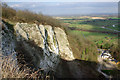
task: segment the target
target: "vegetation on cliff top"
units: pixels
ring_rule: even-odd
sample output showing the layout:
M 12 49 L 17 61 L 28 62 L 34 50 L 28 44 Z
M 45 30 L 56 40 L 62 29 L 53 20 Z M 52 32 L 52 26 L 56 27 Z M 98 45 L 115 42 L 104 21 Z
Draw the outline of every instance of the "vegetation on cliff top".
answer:
M 28 10 L 16 10 L 8 6 L 7 4 L 3 3 L 2 6 L 2 18 L 10 20 L 10 21 L 19 22 L 33 23 L 37 21 L 38 23 L 42 24 L 51 25 L 53 27 L 61 27 L 61 25 L 59 21 L 49 16 L 46 16 L 40 13 L 39 14 L 32 12 Z

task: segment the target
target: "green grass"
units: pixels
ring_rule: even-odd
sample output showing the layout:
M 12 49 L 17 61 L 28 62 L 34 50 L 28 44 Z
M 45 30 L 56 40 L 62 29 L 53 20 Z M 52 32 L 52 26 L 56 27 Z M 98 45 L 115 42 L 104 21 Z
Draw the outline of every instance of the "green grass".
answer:
M 87 19 L 79 20 L 75 20 L 69 19 L 71 20 L 60 20 L 63 21 L 65 23 L 69 23 L 69 27 L 76 27 L 82 29 L 93 30 L 106 31 L 111 31 L 103 28 L 100 27 L 104 27 L 103 26 L 107 28 L 109 28 L 115 30 L 119 30 L 118 25 L 118 20 L 106 20 L 108 19 L 100 20 Z M 114 24 L 116 27 L 113 27 Z
M 107 17 L 110 19 L 120 19 L 120 18 L 116 17 Z
M 112 25 L 116 24 L 116 26 L 118 26 L 118 20 L 110 20 L 106 19 L 104 20 L 100 20 L 86 19 L 77 20 L 69 19 L 70 20 L 64 19 L 66 20 L 62 20 L 63 22 L 68 23 L 70 24 L 67 26 L 71 27 L 75 27 L 79 29 L 89 30 L 93 30 L 97 31 L 95 30 L 102 31 L 112 31 L 110 30 L 106 30 L 108 29 L 100 28 L 104 26 L 104 27 L 116 30 L 118 30 L 118 27 L 114 27 Z M 86 38 L 91 40 L 92 41 L 98 40 L 101 39 L 105 39 L 105 37 L 107 37 L 117 39 L 118 38 L 117 35 L 102 33 L 88 32 L 83 31 L 79 31 L 73 30 L 74 31 L 70 31 L 70 33 L 77 34 L 79 36 L 84 36 Z M 111 40 L 111 42 L 114 42 L 116 40 Z
M 116 35 L 113 35 L 101 33 L 95 33 L 82 31 L 71 30 L 70 33 L 74 34 L 80 37 L 83 36 L 83 38 L 84 38 L 91 41 L 96 43 L 97 45 L 97 43 L 100 44 L 105 45 L 107 43 L 111 44 L 112 42 L 113 44 L 118 42 L 118 39 Z
M 70 33 L 77 34 L 79 36 L 83 36 L 88 39 L 91 38 L 91 40 L 98 39 L 102 39 L 106 37 L 113 38 L 117 39 L 117 35 L 114 35 L 102 33 L 91 32 L 81 31 L 74 30 L 70 30 Z

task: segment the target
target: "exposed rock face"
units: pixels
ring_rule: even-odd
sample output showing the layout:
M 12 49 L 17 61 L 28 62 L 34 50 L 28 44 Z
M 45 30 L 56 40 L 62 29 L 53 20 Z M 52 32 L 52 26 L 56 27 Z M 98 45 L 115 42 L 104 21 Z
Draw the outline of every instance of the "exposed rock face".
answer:
M 13 59 L 15 62 L 14 66 L 15 65 L 17 64 L 17 63 L 16 59 L 15 61 L 16 57 L 15 44 L 15 40 L 13 39 L 14 37 L 11 30 L 9 30 L 7 26 L 6 26 L 3 22 L 1 26 L 0 24 L 0 29 L 1 27 L 0 32 L 0 45 L 1 43 L 0 48 L 0 80 L 1 80 L 2 76 L 2 75 L 4 72 L 3 68 L 2 70 L 3 66 L 2 68 L 3 64 L 2 64 L 4 60 L 4 58 L 7 58 L 5 57 L 12 54 L 12 56 L 10 60 L 12 61 Z M 14 65 L 9 65 L 12 66 Z
M 92 63 L 87 61 L 83 61 L 74 60 L 74 57 L 69 45 L 66 34 L 65 33 L 62 29 L 57 27 L 53 28 L 52 26 L 46 25 L 41 25 L 37 26 L 36 24 L 18 23 L 12 28 L 14 28 L 12 33 L 11 31 L 5 24 L 2 31 L 2 37 L 0 36 L 2 39 L 1 46 L 3 55 L 7 55 L 6 56 L 12 53 L 16 53 L 17 55 L 18 56 L 14 55 L 13 58 L 15 58 L 19 59 L 18 54 L 24 54 L 26 61 L 27 62 L 34 65 L 32 65 L 32 66 L 37 69 L 38 68 L 43 68 L 46 72 L 52 70 L 54 70 L 56 78 L 78 78 L 75 80 L 82 78 L 92 78 L 96 76 L 96 79 L 99 75 L 99 73 L 95 70 L 96 66 L 88 66 L 88 62 L 90 64 Z M 0 55 L 0 60 L 1 58 L 1 53 Z M 17 61 L 19 61 L 18 59 Z M 87 65 L 86 63 L 87 62 Z M 92 74 L 89 74 L 90 73 Z
M 67 37 L 65 33 L 62 29 L 58 28 L 53 29 L 55 30 L 56 35 L 59 46 L 60 54 L 63 59 L 68 60 L 73 60 L 74 58 L 73 53 L 70 49 L 69 42 L 68 43 Z
M 13 42 L 15 42 L 13 38 L 13 34 L 12 34 L 11 30 L 9 30 L 7 26 L 4 24 L 3 23 L 4 30 L 1 31 L 2 36 L 1 37 L 1 47 L 3 55 L 2 53 L 2 55 L 6 56 L 12 53 L 15 53 L 15 43 Z
M 72 51 L 70 50 L 69 43 L 67 39 L 67 37 L 65 33 L 61 28 L 56 28 L 58 27 L 53 28 L 52 26 L 46 25 L 39 25 L 39 26 L 35 24 L 19 23 L 18 22 L 14 28 L 16 36 L 18 42 L 21 41 L 23 42 L 22 48 L 24 45 L 25 50 L 27 51 L 29 56 L 32 56 L 32 60 L 30 61 L 33 61 L 34 65 L 37 65 L 37 67 L 48 69 L 46 68 L 55 68 L 59 62 L 59 59 L 60 57 L 66 60 L 73 60 L 74 58 Z M 33 41 L 37 46 L 41 48 L 43 52 L 39 51 L 39 49 L 37 49 L 33 46 L 29 47 L 31 46 L 25 41 Z

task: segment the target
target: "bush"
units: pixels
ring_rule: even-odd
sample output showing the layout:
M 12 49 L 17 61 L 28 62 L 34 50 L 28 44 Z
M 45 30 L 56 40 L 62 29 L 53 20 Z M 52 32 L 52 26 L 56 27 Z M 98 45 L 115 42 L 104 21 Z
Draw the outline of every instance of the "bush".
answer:
M 6 6 L 8 5 L 4 3 L 3 5 L 2 3 L 2 17 L 6 19 L 7 19 L 17 22 L 15 21 L 20 22 L 33 23 L 37 22 L 38 24 L 42 23 L 40 24 L 51 25 L 53 27 L 61 27 L 61 25 L 59 21 L 49 16 L 44 16 L 43 14 L 39 14 L 32 12 L 28 10 L 20 10 L 16 11 L 15 9 L 11 8 L 8 6 Z
M 15 15 L 16 17 L 16 10 L 13 9 L 8 6 L 6 5 L 8 4 L 3 3 L 2 6 L 2 16 L 3 18 L 12 19 Z
M 19 10 L 18 12 L 17 10 L 16 16 L 19 22 L 19 20 L 26 22 L 34 22 L 35 20 L 38 21 L 38 19 L 37 14 L 34 13 L 27 10 L 21 11 L 23 10 Z
M 67 34 L 70 45 L 71 49 L 72 47 L 73 54 L 76 59 L 86 60 L 87 61 L 88 60 L 93 61 L 97 61 L 97 54 L 98 56 L 97 46 L 92 42 L 88 40 L 81 36 L 79 36 L 75 34 L 71 33 L 71 31 L 69 29 L 65 28 L 65 30 Z
M 113 45 L 110 49 L 112 56 L 119 61 L 120 61 L 120 48 L 119 44 L 117 45 Z

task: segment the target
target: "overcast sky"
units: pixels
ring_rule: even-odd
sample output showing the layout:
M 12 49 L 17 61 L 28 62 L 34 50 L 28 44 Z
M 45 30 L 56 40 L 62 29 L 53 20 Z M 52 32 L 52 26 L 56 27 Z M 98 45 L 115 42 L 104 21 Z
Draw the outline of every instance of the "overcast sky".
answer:
M 117 13 L 118 11 L 118 3 L 116 2 L 7 2 L 7 3 L 9 6 L 18 10 L 20 9 L 22 10 L 27 9 L 37 13 L 40 13 L 38 12 L 48 15 L 77 15 L 90 14 L 94 14 L 98 13 L 96 14 L 113 13 Z
M 4 2 L 119 2 L 119 0 L 1 0 Z

